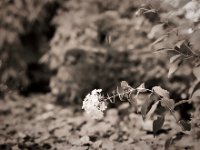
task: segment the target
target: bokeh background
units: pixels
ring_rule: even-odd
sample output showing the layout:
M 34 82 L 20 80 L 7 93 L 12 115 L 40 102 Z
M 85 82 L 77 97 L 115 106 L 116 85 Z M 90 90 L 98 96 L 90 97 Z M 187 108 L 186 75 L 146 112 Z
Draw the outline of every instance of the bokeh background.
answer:
M 0 0 L 0 7 L 0 109 L 0 136 L 2 137 L 0 149 L 9 149 L 13 148 L 20 149 L 65 149 L 76 148 L 84 149 L 91 148 L 114 149 L 117 144 L 122 146 L 122 149 L 131 149 L 133 145 L 137 149 L 147 149 L 163 147 L 163 141 L 165 141 L 171 129 L 170 122 L 174 127 L 175 122 L 169 117 L 168 123 L 162 131 L 159 140 L 153 140 L 151 130 L 140 119 L 131 109 L 126 112 L 129 107 L 126 103 L 113 105 L 106 115 L 104 121 L 99 123 L 89 120 L 81 110 L 82 102 L 86 94 L 95 89 L 103 89 L 103 93 L 112 93 L 123 79 L 128 82 L 131 86 L 136 87 L 143 83 L 149 88 L 159 85 L 170 92 L 170 97 L 177 102 L 182 99 L 187 99 L 189 96 L 188 91 L 195 81 L 195 78 L 192 72 L 191 64 L 185 64 L 172 76 L 168 79 L 169 60 L 170 54 L 163 52 L 155 52 L 151 45 L 153 42 L 163 34 L 161 30 L 157 31 L 152 30 L 152 27 L 159 23 L 161 16 L 168 19 L 171 24 L 176 25 L 182 23 L 192 22 L 187 16 L 187 11 L 183 11 L 183 7 L 190 1 L 188 0 L 164 1 L 158 0 L 146 2 L 141 0 L 127 0 L 123 1 L 117 0 L 7 0 Z M 190 119 L 190 113 L 194 108 L 191 104 L 181 106 L 178 111 L 180 116 L 188 120 Z M 159 10 L 160 14 L 151 11 L 142 15 L 137 15 L 138 9 L 142 7 L 155 9 Z M 172 42 L 168 41 L 158 46 L 173 47 Z M 171 11 L 175 14 L 173 18 L 167 17 Z M 192 138 L 186 138 L 187 145 Z M 183 142 L 176 147 L 185 146 Z M 135 135 L 140 135 L 141 138 L 137 139 Z M 118 143 L 113 144 L 113 140 Z

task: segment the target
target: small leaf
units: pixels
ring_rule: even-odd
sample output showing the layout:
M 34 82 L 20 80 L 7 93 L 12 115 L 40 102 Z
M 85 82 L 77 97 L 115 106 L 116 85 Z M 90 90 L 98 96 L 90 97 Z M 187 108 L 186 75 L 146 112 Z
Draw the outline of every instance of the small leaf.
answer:
M 142 8 L 138 9 L 135 13 L 136 18 L 137 17 L 142 15 L 144 13 L 144 9 L 140 9 Z
M 173 56 L 170 58 L 170 63 L 172 63 L 176 61 L 177 59 L 181 57 L 181 56 L 182 55 L 178 54 Z
M 191 49 L 188 42 L 187 42 L 183 40 L 181 41 L 179 41 L 174 48 L 175 50 L 182 54 L 187 55 L 192 55 Z
M 124 88 L 128 87 L 129 86 L 127 82 L 125 81 L 121 81 L 121 87 Z
M 141 109 L 141 114 L 144 121 L 146 119 L 146 115 L 148 111 L 149 108 L 148 108 L 150 104 L 148 104 L 150 103 L 146 101 L 142 106 Z
M 141 111 L 143 118 L 144 120 L 146 115 L 147 114 L 155 103 L 159 100 L 159 96 L 155 93 L 153 93 L 149 95 L 149 97 L 142 106 Z
M 167 90 L 163 89 L 159 86 L 154 86 L 156 87 L 153 87 L 154 92 L 158 94 L 160 96 L 164 98 L 169 98 L 169 92 Z
M 168 73 L 168 78 L 170 78 L 173 74 L 176 70 L 177 72 L 177 70 L 180 65 L 180 61 L 176 61 L 172 63 L 170 63 L 170 65 Z
M 156 38 L 154 37 L 159 37 L 157 36 L 162 34 L 160 33 L 164 33 L 163 26 L 165 25 L 162 23 L 163 24 L 158 24 L 152 27 L 152 28 L 149 34 L 148 33 L 148 38 L 151 39 Z
M 148 112 L 149 112 L 153 105 L 157 100 L 155 100 L 155 98 L 156 94 L 150 94 L 149 98 L 148 98 L 142 106 L 141 109 L 141 113 L 144 121 L 146 118 L 146 116 Z
M 173 111 L 175 104 L 175 103 L 173 99 L 164 99 L 164 97 L 161 101 L 161 106 L 166 107 L 164 108 L 171 110 L 169 111 Z
M 154 51 L 154 52 L 165 51 L 174 51 L 174 49 L 168 48 L 160 48 L 155 50 Z
M 153 127 L 154 137 L 155 135 L 157 132 L 157 131 L 161 129 L 164 123 L 165 119 L 163 115 L 159 116 L 158 116 L 156 120 L 155 119 L 153 123 Z
M 198 90 L 199 88 L 200 90 L 200 81 L 197 81 L 194 83 L 193 84 L 189 90 L 190 97 L 193 97 L 194 92 Z M 199 95 L 200 95 L 200 94 L 199 93 Z
M 196 30 L 196 31 L 192 33 L 189 40 L 192 47 L 192 52 L 197 55 L 200 55 L 200 48 L 199 50 L 200 46 L 200 41 L 199 43 L 200 39 L 200 30 Z
M 193 73 L 199 82 L 200 80 L 200 66 L 196 67 L 193 68 Z
M 194 91 L 193 95 L 192 93 L 192 98 L 199 97 L 200 97 L 200 89 L 196 89 L 198 90 Z
M 146 92 L 147 90 L 145 88 L 145 84 L 143 83 L 138 87 L 136 88 L 139 93 L 142 92 Z
M 167 36 L 168 35 L 164 35 L 160 37 L 151 44 L 150 47 L 152 47 L 157 44 L 163 41 Z
M 160 99 L 159 95 L 155 94 L 157 93 L 153 93 L 150 95 L 150 99 L 151 99 L 156 102 Z
M 158 104 L 156 111 L 155 109 L 155 114 L 157 114 L 161 115 L 165 113 L 167 113 L 165 112 L 169 110 L 164 107 L 159 103 L 159 106 Z
M 137 99 L 136 101 L 135 94 L 133 93 L 131 93 L 129 100 L 128 100 L 132 107 L 133 106 L 134 107 L 136 112 L 138 112 Z
M 180 49 L 183 44 L 184 42 L 185 44 L 185 40 L 180 40 L 182 41 L 178 41 L 175 45 L 175 47 L 179 48 Z
M 159 105 L 159 101 L 155 102 L 157 103 L 154 103 L 149 111 L 146 116 L 146 118 L 150 118 L 154 113 L 157 109 Z
M 191 129 L 191 124 L 188 122 L 184 120 L 180 120 L 179 123 L 184 131 L 190 131 Z
M 127 91 L 131 89 L 133 87 L 130 87 L 128 83 L 126 81 L 122 81 L 121 83 L 121 87 L 123 91 Z

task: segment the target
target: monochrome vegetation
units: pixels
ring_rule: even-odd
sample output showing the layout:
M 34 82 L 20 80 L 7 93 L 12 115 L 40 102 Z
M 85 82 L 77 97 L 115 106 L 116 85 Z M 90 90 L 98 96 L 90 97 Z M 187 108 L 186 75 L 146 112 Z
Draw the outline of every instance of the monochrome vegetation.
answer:
M 95 149 L 124 150 L 163 149 L 167 150 L 184 149 L 198 150 L 200 145 L 200 18 L 200 0 L 127 0 L 123 1 L 117 0 L 33 0 L 1 0 L 0 5 L 0 139 L 0 149 L 8 150 L 13 149 L 66 149 L 77 150 Z

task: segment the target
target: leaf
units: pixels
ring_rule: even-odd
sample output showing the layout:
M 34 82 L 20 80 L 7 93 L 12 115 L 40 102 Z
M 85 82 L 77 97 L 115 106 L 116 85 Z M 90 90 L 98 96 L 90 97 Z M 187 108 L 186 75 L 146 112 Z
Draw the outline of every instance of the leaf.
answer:
M 145 84 L 143 83 L 138 87 L 136 88 L 139 93 L 142 92 L 146 92 L 147 91 L 145 87 Z
M 141 16 L 144 12 L 146 10 L 139 8 L 135 13 L 135 15 L 136 17 Z
M 157 99 L 155 98 L 156 94 L 150 94 L 149 98 L 148 98 L 142 106 L 141 109 L 141 113 L 144 121 L 146 118 L 147 113 L 150 111 L 150 110 L 155 102 L 157 102 Z
M 168 35 L 164 35 L 160 37 L 151 44 L 150 47 L 152 47 L 158 43 L 162 42 L 167 36 Z
M 159 34 L 164 32 L 163 29 L 164 24 L 162 23 L 163 24 L 158 24 L 152 27 L 152 28 L 149 34 L 148 33 L 148 38 L 151 39 L 155 38 L 156 36 L 161 35 Z
M 197 90 L 193 92 L 195 93 L 192 94 L 192 98 L 199 97 L 200 97 L 200 89 Z
M 172 63 L 170 63 L 170 67 L 168 73 L 168 78 L 170 78 L 173 74 L 176 70 L 177 72 L 177 70 L 180 65 L 180 61 L 176 61 Z
M 178 54 L 173 56 L 170 58 L 170 63 L 172 63 L 176 61 L 177 59 L 181 57 L 181 56 L 182 55 Z
M 154 50 L 154 52 L 165 51 L 174 51 L 174 49 L 168 48 L 164 48 L 166 47 L 162 48 L 161 48 Z
M 158 104 L 156 111 L 155 109 L 155 114 L 157 114 L 161 115 L 165 113 L 167 113 L 165 112 L 169 110 L 164 107 L 159 103 L 159 106 Z
M 169 98 L 169 92 L 167 90 L 163 89 L 159 86 L 156 86 L 152 88 L 154 91 L 156 93 L 160 96 L 164 98 Z
M 200 66 L 196 67 L 193 68 L 193 73 L 199 82 L 200 80 Z
M 174 49 L 180 53 L 186 55 L 190 55 L 188 56 L 192 55 L 191 49 L 189 45 L 189 43 L 184 40 L 180 41 L 179 41 L 174 48 Z
M 185 44 L 185 40 L 180 40 L 182 41 L 178 41 L 175 45 L 175 47 L 179 48 L 180 49 L 183 44 L 184 42 Z
M 173 111 L 175 104 L 174 100 L 172 99 L 167 99 L 163 98 L 161 101 L 161 106 L 166 107 L 164 108 L 171 110 L 169 111 Z
M 157 132 L 158 131 L 162 128 L 163 125 L 165 120 L 164 115 L 160 115 L 162 116 L 158 116 L 156 120 L 153 121 L 153 129 L 154 137 Z
M 197 81 L 194 83 L 193 84 L 189 90 L 190 97 L 193 97 L 193 95 L 195 92 L 196 91 L 199 89 L 200 89 L 200 81 Z M 200 94 L 199 93 L 199 95 L 200 95 Z
M 126 81 L 122 81 L 121 84 L 121 86 L 122 90 L 126 92 L 127 91 L 131 89 L 133 87 L 130 87 L 128 83 Z
M 200 41 L 199 43 L 200 39 L 200 30 L 199 29 L 197 30 L 191 34 L 190 39 L 189 40 L 192 47 L 192 52 L 197 55 L 200 55 Z
M 150 95 L 150 99 L 154 100 L 156 102 L 160 99 L 159 95 L 155 94 L 157 93 L 153 93 Z
M 121 81 L 121 87 L 124 88 L 128 87 L 129 86 L 127 82 L 125 81 Z
M 149 107 L 150 104 L 146 101 L 142 106 L 141 109 L 141 114 L 144 121 L 146 119 L 146 115 L 148 111 Z
M 184 120 L 180 120 L 179 123 L 184 131 L 190 131 L 191 129 L 191 124 L 188 122 Z
M 133 93 L 131 93 L 130 98 L 128 100 L 132 107 L 133 106 L 134 107 L 136 112 L 138 112 L 137 99 L 136 101 L 135 94 Z
M 150 118 L 154 113 L 157 109 L 159 104 L 159 101 L 156 101 L 158 102 L 154 103 L 149 111 L 146 116 L 146 118 Z

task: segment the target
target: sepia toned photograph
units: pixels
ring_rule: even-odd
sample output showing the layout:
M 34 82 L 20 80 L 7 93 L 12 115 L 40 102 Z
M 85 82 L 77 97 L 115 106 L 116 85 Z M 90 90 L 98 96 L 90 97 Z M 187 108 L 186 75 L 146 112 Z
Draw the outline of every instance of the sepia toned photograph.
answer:
M 0 0 L 0 150 L 200 150 L 200 0 Z

